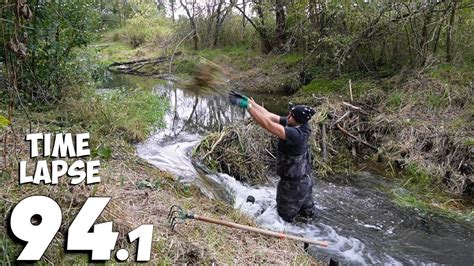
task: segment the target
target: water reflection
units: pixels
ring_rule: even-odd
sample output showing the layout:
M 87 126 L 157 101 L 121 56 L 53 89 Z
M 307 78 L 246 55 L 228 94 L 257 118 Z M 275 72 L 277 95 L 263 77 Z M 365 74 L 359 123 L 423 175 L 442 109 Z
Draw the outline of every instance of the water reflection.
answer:
M 147 140 L 137 146 L 137 151 L 138 155 L 161 169 L 169 171 L 177 175 L 183 181 L 194 182 L 203 189 L 203 191 L 211 196 L 216 193 L 216 187 L 200 178 L 193 165 L 190 159 L 190 154 L 199 141 L 206 132 L 213 132 L 222 129 L 225 125 L 242 119 L 248 116 L 245 111 L 228 103 L 227 94 L 207 95 L 208 96 L 199 95 L 199 96 L 180 88 L 171 82 L 161 82 L 153 86 L 154 91 L 159 95 L 169 100 L 170 106 L 165 115 L 166 128 L 160 130 Z M 286 109 L 287 104 L 285 98 L 281 97 L 280 102 L 272 100 L 268 101 L 264 95 L 257 95 L 256 100 L 261 102 L 268 103 L 273 102 L 275 107 L 283 107 Z M 222 197 L 221 193 L 218 197 Z
M 225 125 L 237 119 L 241 119 L 246 115 L 241 110 L 228 104 L 226 95 L 212 95 L 205 97 L 194 95 L 176 87 L 170 83 L 165 86 L 155 86 L 154 90 L 159 95 L 166 97 L 170 102 L 170 107 L 165 117 L 167 126 L 166 127 L 167 135 L 175 137 L 184 132 L 191 134 L 202 134 L 205 132 L 220 130 Z

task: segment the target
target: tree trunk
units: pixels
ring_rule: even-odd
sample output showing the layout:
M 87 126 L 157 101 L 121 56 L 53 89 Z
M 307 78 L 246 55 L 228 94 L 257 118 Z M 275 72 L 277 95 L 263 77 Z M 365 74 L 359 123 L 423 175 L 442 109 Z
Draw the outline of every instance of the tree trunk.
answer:
M 216 47 L 218 43 L 218 40 L 221 27 L 224 19 L 224 15 L 222 13 L 222 8 L 225 1 L 226 0 L 219 0 L 219 1 L 216 12 L 216 20 L 213 39 L 213 47 Z
M 455 15 L 456 7 L 457 9 L 458 0 L 453 0 L 451 4 L 451 13 L 448 25 L 448 29 L 446 41 L 446 60 L 447 62 L 451 62 L 453 58 L 452 51 L 452 42 L 454 29 Z
M 268 53 L 272 51 L 273 50 L 273 46 L 271 41 L 263 25 L 257 25 L 252 19 L 248 17 L 242 9 L 237 5 L 233 6 L 239 11 L 252 26 L 255 29 L 259 36 L 259 38 L 262 44 L 262 49 L 264 53 Z
M 175 0 L 169 0 L 170 4 L 171 14 L 173 23 L 174 21 L 175 23 Z
M 279 49 L 283 49 L 287 41 L 286 26 L 286 19 L 285 8 L 283 4 L 283 0 L 276 0 L 275 5 L 275 12 L 276 30 L 275 28 L 276 36 L 276 45 Z
M 428 55 L 428 27 L 431 23 L 432 14 L 432 10 L 430 8 L 424 16 L 424 21 L 422 29 L 420 41 L 419 45 L 420 57 L 421 62 L 420 65 L 423 66 L 426 62 Z
M 246 21 L 245 16 L 242 16 L 242 24 L 243 32 L 245 32 L 246 25 Z M 243 10 L 244 14 L 246 11 L 246 0 L 242 0 Z
M 197 26 L 195 20 L 195 15 L 194 17 L 195 12 L 195 8 L 196 0 L 193 0 L 192 3 L 192 15 L 186 4 L 182 1 L 184 0 L 180 0 L 181 6 L 184 8 L 187 15 L 190 21 L 191 27 L 194 32 L 193 35 L 193 48 L 194 50 L 198 50 L 199 38 L 197 30 Z

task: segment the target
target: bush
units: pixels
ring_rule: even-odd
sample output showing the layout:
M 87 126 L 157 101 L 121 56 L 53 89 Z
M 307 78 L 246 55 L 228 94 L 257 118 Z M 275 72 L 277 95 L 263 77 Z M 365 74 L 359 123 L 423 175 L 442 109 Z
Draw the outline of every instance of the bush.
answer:
M 21 95 L 27 100 L 36 104 L 49 104 L 59 102 L 64 95 L 64 89 L 87 79 L 79 78 L 77 71 L 83 71 L 75 52 L 75 48 L 84 46 L 92 41 L 94 33 L 98 26 L 98 13 L 91 5 L 93 0 L 72 1 L 41 1 L 34 10 L 34 18 L 27 26 L 35 28 L 28 41 L 28 55 L 25 61 L 21 61 L 19 84 Z
M 164 16 L 158 15 L 137 14 L 130 19 L 126 21 L 125 26 L 115 30 L 108 34 L 107 38 L 114 42 L 118 41 L 126 44 L 133 48 L 137 48 L 147 43 L 153 43 L 157 40 L 159 40 L 167 38 L 170 32 L 169 23 Z
M 130 143 L 136 143 L 145 140 L 156 128 L 165 126 L 163 118 L 168 105 L 167 101 L 152 93 L 150 90 L 140 89 L 130 90 L 119 90 L 103 92 L 99 94 L 89 91 L 85 93 L 83 98 L 76 100 L 73 94 L 68 103 L 68 110 L 66 110 L 67 115 L 72 118 L 73 122 L 83 123 L 95 137 L 90 139 L 100 139 L 100 137 L 122 139 Z

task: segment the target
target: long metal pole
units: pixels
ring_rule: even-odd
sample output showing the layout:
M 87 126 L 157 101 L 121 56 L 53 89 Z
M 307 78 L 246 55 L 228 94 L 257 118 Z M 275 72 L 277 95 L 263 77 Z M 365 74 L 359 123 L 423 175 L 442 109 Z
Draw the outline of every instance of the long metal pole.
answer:
M 277 237 L 281 239 L 290 239 L 304 242 L 310 244 L 314 244 L 323 247 L 327 247 L 328 243 L 324 241 L 319 241 L 311 239 L 299 237 L 272 231 L 253 227 L 239 224 L 226 221 L 209 218 L 202 216 L 194 214 L 189 214 L 188 217 L 194 219 L 211 223 L 225 226 L 238 229 L 250 231 L 271 236 Z

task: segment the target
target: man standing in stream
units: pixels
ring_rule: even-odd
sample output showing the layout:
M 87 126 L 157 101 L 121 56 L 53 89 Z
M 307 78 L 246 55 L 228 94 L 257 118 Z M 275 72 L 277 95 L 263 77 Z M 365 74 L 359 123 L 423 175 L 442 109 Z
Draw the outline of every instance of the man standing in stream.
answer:
M 281 117 L 268 111 L 264 108 L 256 103 L 253 99 L 241 94 L 231 91 L 229 94 L 229 100 L 231 104 L 235 105 L 247 110 L 253 119 L 259 125 L 270 133 L 278 137 L 277 173 L 280 177 L 277 189 L 276 201 L 277 203 L 277 212 L 282 219 L 288 222 L 292 222 L 297 215 L 308 218 L 312 218 L 316 213 L 312 197 L 313 178 L 310 173 L 311 169 L 311 162 L 308 142 L 311 132 L 308 122 L 316 112 L 310 107 L 302 105 L 292 106 L 287 117 Z

